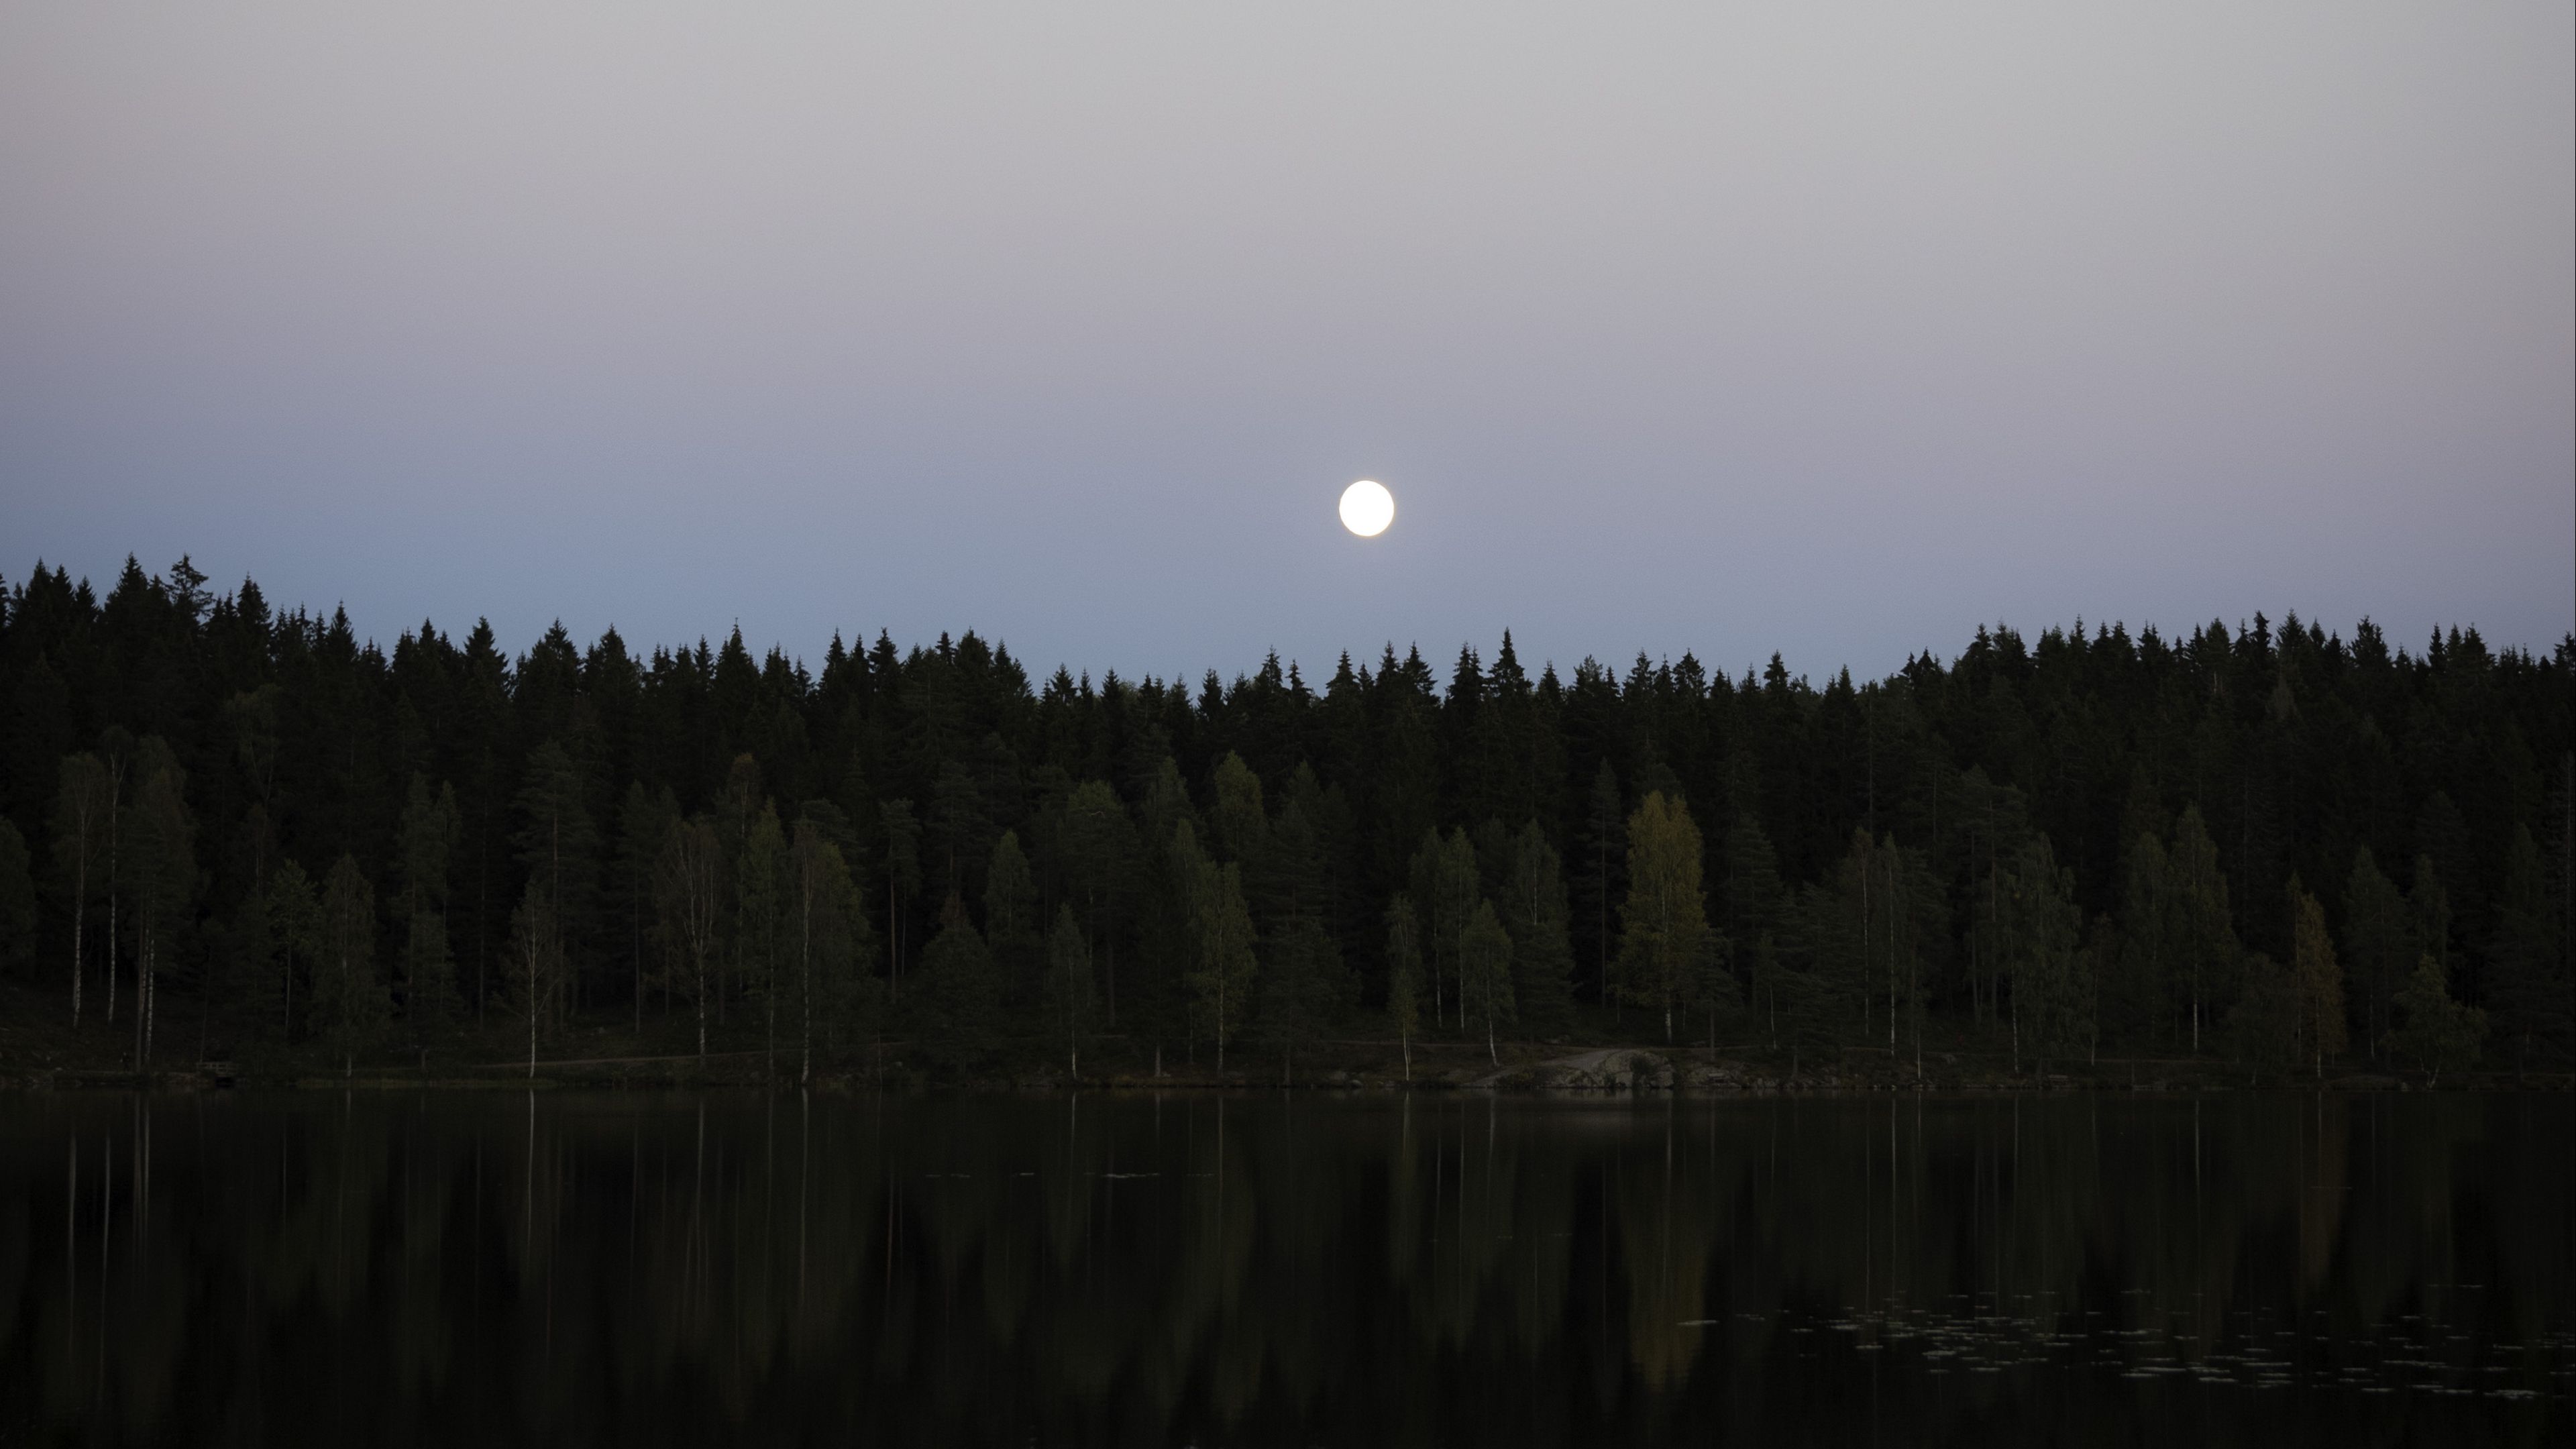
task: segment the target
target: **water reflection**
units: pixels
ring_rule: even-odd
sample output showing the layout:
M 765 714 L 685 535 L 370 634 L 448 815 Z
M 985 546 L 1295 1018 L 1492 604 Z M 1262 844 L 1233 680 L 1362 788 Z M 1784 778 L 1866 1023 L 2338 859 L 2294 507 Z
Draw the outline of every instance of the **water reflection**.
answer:
M 16 1097 L 0 1110 L 0 1440 L 228 1442 L 773 1442 L 850 1437 L 1037 1442 L 2095 1441 L 2564 1442 L 2576 1378 L 2575 1114 L 2564 1095 L 1606 1102 L 1267 1095 L 984 1099 L 359 1094 L 346 1096 Z

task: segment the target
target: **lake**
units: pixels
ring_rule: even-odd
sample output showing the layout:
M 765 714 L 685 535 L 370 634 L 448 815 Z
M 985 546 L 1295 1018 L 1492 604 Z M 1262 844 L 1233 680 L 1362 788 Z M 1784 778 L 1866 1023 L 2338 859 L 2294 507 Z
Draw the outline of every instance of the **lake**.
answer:
M 369 1091 L 346 1094 L 19 1095 L 0 1102 L 0 1442 L 231 1444 L 1035 1443 L 1042 1444 L 2567 1444 L 2576 1421 L 2576 1112 L 2560 1094 L 2266 1094 L 1560 1100 L 1456 1094 L 1189 1093 L 947 1098 Z

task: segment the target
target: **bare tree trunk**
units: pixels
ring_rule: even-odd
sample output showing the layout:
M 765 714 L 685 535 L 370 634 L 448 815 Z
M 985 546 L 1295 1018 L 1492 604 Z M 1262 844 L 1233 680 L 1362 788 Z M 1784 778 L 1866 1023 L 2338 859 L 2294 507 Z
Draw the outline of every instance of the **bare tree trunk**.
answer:
M 145 976 L 147 962 L 151 947 L 151 931 L 148 919 L 140 923 L 135 964 L 134 1007 L 133 1011 L 135 1071 L 139 1074 L 145 1069 L 144 1054 L 146 1048 L 146 1014 L 144 1008 Z
M 801 1038 L 800 1083 L 810 1081 L 812 1020 L 811 936 L 812 910 L 811 887 L 806 888 L 801 917 L 800 964 L 801 988 Z
M 72 957 L 72 1024 L 76 1031 L 79 1025 L 82 1008 L 83 986 L 83 954 L 86 896 L 86 873 L 87 863 L 86 826 L 84 822 L 82 840 L 76 867 L 74 898 L 75 907 L 74 934 Z
M 106 968 L 104 974 L 107 985 L 106 1019 L 112 1027 L 115 1020 L 119 909 L 118 871 L 120 842 L 117 826 L 117 814 L 121 791 L 123 765 L 121 761 L 112 761 L 110 765 L 110 785 L 108 811 L 108 907 Z
M 144 1062 L 148 1070 L 153 1042 L 153 1035 L 157 1014 L 157 951 L 158 939 L 156 934 L 141 969 L 143 975 L 140 1004 L 143 1027 L 142 1036 Z

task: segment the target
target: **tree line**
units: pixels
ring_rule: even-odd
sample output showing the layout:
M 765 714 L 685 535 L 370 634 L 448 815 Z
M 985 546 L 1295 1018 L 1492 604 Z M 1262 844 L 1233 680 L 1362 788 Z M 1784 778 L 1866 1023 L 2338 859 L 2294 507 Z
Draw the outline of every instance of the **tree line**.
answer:
M 1953 661 L 1921 653 L 1885 680 L 1792 678 L 1780 657 L 1733 680 L 1692 657 L 1529 671 L 1506 633 L 1491 658 L 1464 646 L 1443 681 L 1416 650 L 1339 662 L 1320 688 L 1274 656 L 1228 682 L 1031 673 L 972 632 L 924 646 L 832 642 L 819 668 L 741 640 L 635 651 L 613 628 L 585 647 L 558 625 L 513 659 L 484 621 L 455 636 L 426 621 L 383 649 L 334 613 L 272 609 L 254 581 L 220 595 L 186 558 L 155 577 L 130 559 L 105 595 L 54 567 L 0 590 L 0 697 L 9 705 L 0 814 L 0 958 L 78 1030 L 128 1034 L 137 1064 L 267 1046 L 328 1050 L 340 1065 L 507 1031 L 533 1061 L 577 1023 L 623 1022 L 803 1076 L 891 1035 L 957 1075 L 1043 1051 L 1078 1073 L 1085 1048 L 1111 1037 L 1135 1060 L 1257 1051 L 1286 1075 L 1313 1043 L 1353 1034 L 1483 1045 L 1608 1032 L 1674 1043 L 1868 1046 L 1920 1071 L 1926 1041 L 2008 1052 L 2016 1071 L 2115 1053 L 2215 1057 L 2321 1076 L 2330 1063 L 2562 1068 L 2576 1051 L 2569 864 L 2576 813 L 2576 635 L 2543 657 L 2452 628 L 2410 652 L 2365 619 L 2347 638 L 2293 617 L 2166 637 L 2153 627 L 1982 628 Z

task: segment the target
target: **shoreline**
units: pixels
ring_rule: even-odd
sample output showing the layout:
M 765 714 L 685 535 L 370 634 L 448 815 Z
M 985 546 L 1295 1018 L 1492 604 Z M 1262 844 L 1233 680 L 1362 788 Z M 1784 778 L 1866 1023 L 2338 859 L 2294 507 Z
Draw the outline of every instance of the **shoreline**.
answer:
M 878 1067 L 837 1064 L 806 1079 L 743 1062 L 728 1069 L 723 1056 L 760 1058 L 759 1051 L 679 1058 L 539 1060 L 532 1075 L 521 1066 L 372 1070 L 341 1074 L 268 1063 L 253 1068 L 217 1061 L 136 1073 L 126 1068 L 0 1065 L 0 1092 L 114 1092 L 331 1091 L 481 1093 L 497 1091 L 747 1091 L 919 1097 L 1151 1092 L 1477 1095 L 1599 1100 L 1654 1098 L 1713 1100 L 1791 1097 L 2069 1095 L 2187 1096 L 2245 1092 L 2372 1093 L 2576 1091 L 2576 1073 L 2469 1071 L 2433 1080 L 2420 1073 L 2346 1072 L 2320 1078 L 2252 1075 L 2223 1063 L 2127 1081 L 2096 1070 L 2024 1074 L 1779 1071 L 1771 1064 L 1739 1058 L 1690 1061 L 1687 1054 L 1614 1046 L 1483 1070 L 1387 1070 L 1334 1067 L 1282 1077 L 1257 1071 L 1224 1074 L 1183 1066 L 1161 1074 L 1118 1071 L 1069 1077 L 1060 1070 L 932 1075 L 898 1059 Z

